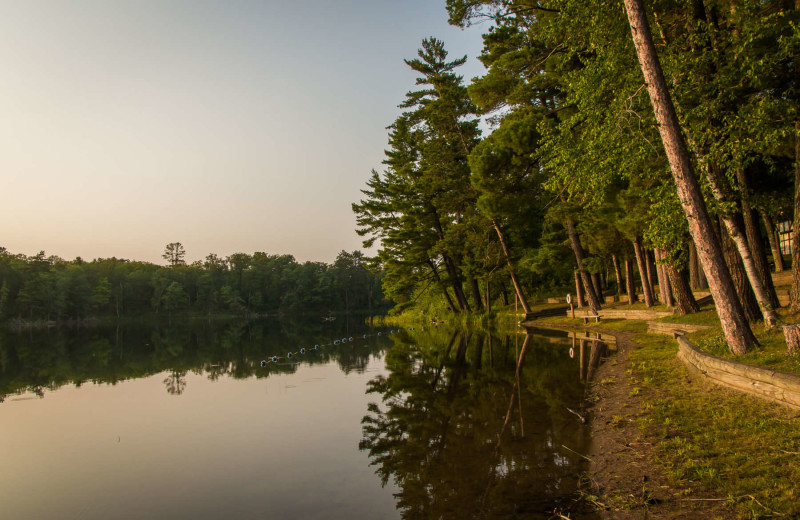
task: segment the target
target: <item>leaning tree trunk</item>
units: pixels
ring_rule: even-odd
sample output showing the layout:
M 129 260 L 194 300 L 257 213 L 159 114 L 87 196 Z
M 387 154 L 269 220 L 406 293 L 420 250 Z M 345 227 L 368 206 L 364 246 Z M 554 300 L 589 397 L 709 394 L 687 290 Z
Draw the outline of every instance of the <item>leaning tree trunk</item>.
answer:
M 675 299 L 676 308 L 681 315 L 684 315 L 699 311 L 699 306 L 694 296 L 689 284 L 688 276 L 685 270 L 679 271 L 670 263 L 665 263 L 664 269 L 669 278 Z
M 461 278 L 460 274 L 453 259 L 447 254 L 443 253 L 441 254 L 445 268 L 450 278 L 450 282 L 452 286 L 456 301 L 460 310 L 466 312 L 470 312 L 471 310 L 463 289 Z
M 635 290 L 634 277 L 634 273 L 633 266 L 631 260 L 626 258 L 625 260 L 626 280 L 626 289 L 628 297 L 629 306 L 638 301 L 638 299 Z
M 428 263 L 431 268 L 434 280 L 435 280 L 437 285 L 442 289 L 445 300 L 450 310 L 455 314 L 459 312 L 458 308 L 454 304 L 450 296 L 446 286 L 443 284 L 433 261 L 429 259 Z
M 471 290 L 474 305 L 476 311 L 481 311 L 483 308 L 483 304 L 477 280 L 472 276 L 468 276 L 468 280 Z
M 641 244 L 641 239 L 638 236 L 633 242 L 637 263 L 640 275 L 646 307 L 652 307 L 654 304 L 652 289 L 647 271 L 647 261 L 645 257 L 644 250 Z
M 622 291 L 622 279 L 620 265 L 619 260 L 616 255 L 612 255 L 612 260 L 615 272 L 616 280 L 616 289 L 617 301 L 618 301 Z
M 578 270 L 575 270 L 574 274 L 575 278 L 576 290 L 576 304 L 578 308 L 586 307 L 586 302 L 584 292 L 583 284 Z
M 662 140 L 681 204 L 686 215 L 690 232 L 698 250 L 698 254 L 705 270 L 716 305 L 725 337 L 732 352 L 741 355 L 755 345 L 756 341 L 737 298 L 733 282 L 725 264 L 720 246 L 715 238 L 700 187 L 692 171 L 690 157 L 683 138 L 678 120 L 654 46 L 642 0 L 623 0 L 637 54 L 657 121 Z
M 586 294 L 591 311 L 596 314 L 601 309 L 599 298 L 594 290 L 593 285 L 588 272 L 583 268 L 583 253 L 574 224 L 571 219 L 566 219 L 567 228 L 571 244 L 576 260 L 577 265 Z
M 776 228 L 771 218 L 766 211 L 761 211 L 762 220 L 764 222 L 768 240 L 772 253 L 775 271 L 776 273 L 783 272 L 785 268 L 783 256 L 780 247 L 779 239 Z
M 690 263 L 689 267 L 690 271 L 690 285 L 693 290 L 703 290 L 708 288 L 708 283 L 703 269 L 700 263 L 696 248 L 694 242 L 690 240 L 689 242 L 690 250 Z
M 728 231 L 730 237 L 739 253 L 747 277 L 767 327 L 772 327 L 780 320 L 771 302 L 767 291 L 758 272 L 755 260 L 744 232 L 744 223 L 740 214 L 724 209 L 721 213 L 721 219 Z M 708 181 L 715 199 L 721 203 L 728 203 L 732 202 L 728 196 L 725 187 L 726 180 L 719 172 L 716 164 L 708 160 L 706 171 Z
M 648 277 L 650 284 L 651 290 L 653 293 L 654 300 L 657 300 L 655 289 L 656 282 L 658 282 L 657 271 L 653 251 L 644 249 L 644 254 L 646 261 Z
M 666 252 L 664 249 L 659 248 L 654 251 L 656 256 L 658 273 L 659 275 L 659 287 L 661 290 L 662 299 L 663 303 L 669 307 L 673 307 L 674 305 L 671 283 L 666 267 L 668 260 Z
M 739 167 L 737 171 L 737 177 L 742 195 L 741 201 L 743 218 L 747 241 L 753 256 L 757 272 L 767 294 L 768 299 L 773 308 L 778 308 L 780 305 L 772 278 L 759 222 L 757 210 L 751 207 L 750 200 L 751 187 L 749 177 L 743 168 Z
M 723 253 L 738 294 L 739 300 L 748 321 L 752 323 L 763 318 L 751 286 L 748 282 L 746 273 L 740 257 L 737 253 L 735 244 L 724 226 L 720 224 L 720 234 L 722 243 Z
M 511 261 L 509 251 L 505 237 L 497 220 L 493 218 L 492 223 L 494 228 L 498 236 L 507 264 L 510 276 L 517 295 L 524 310 L 527 314 L 532 312 L 524 293 Z
M 601 302 L 604 303 L 604 297 L 602 291 L 602 281 L 598 273 L 591 273 L 592 284 L 596 295 Z
M 793 226 L 791 235 L 792 239 L 792 284 L 790 292 L 791 311 L 796 312 L 800 311 L 800 121 L 795 123 L 795 129 L 796 133 L 795 138 L 795 185 Z

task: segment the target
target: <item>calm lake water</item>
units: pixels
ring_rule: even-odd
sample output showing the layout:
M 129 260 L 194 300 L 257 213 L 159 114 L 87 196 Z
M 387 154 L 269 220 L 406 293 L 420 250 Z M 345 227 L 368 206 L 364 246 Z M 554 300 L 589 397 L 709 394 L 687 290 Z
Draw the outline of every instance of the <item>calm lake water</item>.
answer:
M 62 331 L 0 332 L 0 442 L 3 470 L 0 474 L 0 506 L 3 518 L 282 518 L 286 519 L 389 518 L 548 518 L 556 509 L 587 519 L 574 503 L 578 475 L 586 468 L 579 454 L 589 451 L 589 432 L 567 408 L 581 413 L 586 379 L 605 348 L 595 341 L 575 341 L 563 333 L 532 336 L 520 331 L 489 334 L 437 327 L 424 330 L 371 328 L 357 320 L 322 323 L 318 320 L 244 323 L 195 322 L 179 327 L 133 326 Z M 522 351 L 524 356 L 518 378 L 515 363 Z

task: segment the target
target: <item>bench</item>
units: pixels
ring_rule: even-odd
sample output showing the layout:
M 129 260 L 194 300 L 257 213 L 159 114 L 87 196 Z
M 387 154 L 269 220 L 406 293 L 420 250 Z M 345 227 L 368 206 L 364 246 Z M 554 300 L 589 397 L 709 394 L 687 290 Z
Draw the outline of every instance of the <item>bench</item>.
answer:
M 594 319 L 596 321 L 594 322 L 599 322 L 600 316 L 598 315 L 584 315 L 582 317 L 584 324 L 587 324 L 590 319 Z

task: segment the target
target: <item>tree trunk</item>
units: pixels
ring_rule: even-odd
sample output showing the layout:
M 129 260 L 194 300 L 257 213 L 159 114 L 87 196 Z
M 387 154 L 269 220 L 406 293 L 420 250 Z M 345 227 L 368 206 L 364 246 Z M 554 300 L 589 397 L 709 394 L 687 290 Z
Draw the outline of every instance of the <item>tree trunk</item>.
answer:
M 641 238 L 637 237 L 633 242 L 638 268 L 639 270 L 646 307 L 652 307 L 654 304 L 654 300 L 652 290 L 647 272 L 647 261 L 645 257 L 644 250 L 641 244 Z
M 648 277 L 650 284 L 651 290 L 653 294 L 654 301 L 657 300 L 655 290 L 655 285 L 659 280 L 657 276 L 657 270 L 654 258 L 654 253 L 652 250 L 644 249 L 643 250 L 646 261 Z
M 742 194 L 742 213 L 748 245 L 752 254 L 757 274 L 764 289 L 770 305 L 774 308 L 780 307 L 767 259 L 766 251 L 758 217 L 758 212 L 752 208 L 749 200 L 750 190 L 749 179 L 743 168 L 738 168 L 737 176 Z
M 634 277 L 634 273 L 632 263 L 630 259 L 625 259 L 626 281 L 626 288 L 628 297 L 628 301 L 630 305 L 638 301 L 637 296 L 635 290 Z
M 732 352 L 739 355 L 744 354 L 757 343 L 738 300 L 733 282 L 725 264 L 720 246 L 713 234 L 710 220 L 699 185 L 692 171 L 690 159 L 657 55 L 641 0 L 624 0 L 625 7 L 638 57 L 654 110 L 662 140 L 680 200 L 688 221 L 689 229 L 698 251 L 699 256 L 707 276 L 725 337 Z
M 473 299 L 474 306 L 476 311 L 481 311 L 483 308 L 483 304 L 477 280 L 473 277 L 469 275 L 468 280 L 470 285 Z
M 586 306 L 586 302 L 584 293 L 583 284 L 578 270 L 575 270 L 574 274 L 575 278 L 576 290 L 576 304 L 578 308 L 582 308 Z
M 576 258 L 577 265 L 586 294 L 589 306 L 592 312 L 596 314 L 601 309 L 599 298 L 594 290 L 593 285 L 588 272 L 583 268 L 583 253 L 574 224 L 571 219 L 566 219 L 567 228 L 572 248 Z
M 662 249 L 659 248 L 654 250 L 654 253 L 656 258 L 660 292 L 663 303 L 669 307 L 673 307 L 674 304 L 672 295 L 671 284 L 666 268 L 667 257 L 666 252 Z
M 675 303 L 679 313 L 684 315 L 699 311 L 699 306 L 695 299 L 688 281 L 688 276 L 685 270 L 679 271 L 670 262 L 664 265 L 665 271 L 669 278 L 673 293 L 675 297 Z
M 619 300 L 619 296 L 621 296 L 622 288 L 622 279 L 620 265 L 619 260 L 616 255 L 612 255 L 612 262 L 614 267 L 616 279 L 616 290 L 617 300 Z
M 741 257 L 743 267 L 750 284 L 766 326 L 772 328 L 779 320 L 774 307 L 771 303 L 767 290 L 758 271 L 755 260 L 747 240 L 744 230 L 745 225 L 741 214 L 724 209 L 727 205 L 722 205 L 721 219 L 727 229 L 728 233 Z M 711 190 L 716 200 L 723 203 L 732 201 L 728 195 L 727 180 L 719 171 L 718 166 L 714 163 L 708 160 L 706 171 Z
M 736 288 L 740 303 L 747 319 L 751 323 L 759 320 L 763 318 L 751 286 L 748 282 L 746 273 L 740 257 L 737 253 L 735 244 L 726 229 L 724 225 L 719 225 L 722 243 L 723 253 L 729 270 Z
M 761 214 L 765 227 L 773 258 L 774 268 L 776 273 L 782 272 L 785 268 L 784 261 L 780 246 L 776 228 L 771 218 L 764 210 Z
M 599 301 L 604 304 L 604 297 L 602 293 L 602 282 L 599 274 L 595 273 L 591 273 L 592 284 Z
M 491 296 L 490 287 L 490 283 L 487 279 L 486 283 L 485 296 L 486 300 L 485 305 L 487 314 L 492 312 L 492 307 Z
M 791 356 L 792 355 L 800 352 L 800 327 L 796 324 L 791 325 L 784 325 L 783 329 L 785 340 L 787 344 L 787 355 Z
M 506 306 L 510 305 L 509 304 L 508 292 L 506 288 L 505 284 L 504 282 L 501 286 L 502 293 L 501 291 L 503 303 Z
M 453 289 L 456 302 L 460 311 L 465 311 L 467 312 L 471 310 L 466 297 L 464 293 L 460 275 L 454 261 L 448 254 L 442 253 L 443 263 L 450 279 L 450 282 Z
M 800 121 L 795 123 L 795 186 L 793 226 L 791 235 L 792 241 L 792 285 L 790 291 L 791 311 L 796 312 L 800 311 Z
M 511 261 L 509 252 L 505 237 L 496 219 L 492 219 L 492 223 L 498 236 L 505 257 L 512 282 L 520 302 L 526 314 L 532 312 L 524 294 L 522 288 L 512 264 Z
M 454 314 L 458 314 L 459 310 L 454 304 L 450 296 L 446 286 L 442 283 L 440 277 L 433 261 L 429 259 L 428 263 L 431 268 L 434 279 L 439 287 L 442 289 L 445 300 L 449 308 Z

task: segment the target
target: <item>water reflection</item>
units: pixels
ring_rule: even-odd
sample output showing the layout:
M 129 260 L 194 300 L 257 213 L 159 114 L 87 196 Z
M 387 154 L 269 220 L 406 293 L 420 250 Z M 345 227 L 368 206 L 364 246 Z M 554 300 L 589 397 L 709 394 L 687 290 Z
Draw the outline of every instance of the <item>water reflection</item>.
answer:
M 148 376 L 167 371 L 162 382 L 170 395 L 180 395 L 187 391 L 187 373 L 201 374 L 214 381 L 226 376 L 238 379 L 295 373 L 299 362 L 315 365 L 335 361 L 344 373 L 362 372 L 372 357 L 380 352 L 383 337 L 378 338 L 376 331 L 363 325 L 363 318 L 355 318 L 352 323 L 346 320 L 330 323 L 319 323 L 315 321 L 271 320 L 252 322 L 198 320 L 180 326 L 162 327 L 155 323 L 145 323 L 62 331 L 50 330 L 30 331 L 20 334 L 5 330 L 0 332 L 0 403 L 10 395 L 31 392 L 41 397 L 66 384 L 81 385 L 85 382 L 115 384 L 120 381 Z M 323 345 L 346 336 L 352 330 L 360 330 L 353 342 L 342 343 L 334 348 L 311 349 L 292 360 L 261 367 L 261 361 L 275 356 L 285 357 L 288 352 L 319 344 Z
M 363 438 L 359 447 L 367 451 L 384 485 L 391 481 L 398 487 L 397 505 L 404 518 L 539 518 L 580 506 L 573 502 L 579 473 L 585 469 L 585 461 L 579 454 L 589 450 L 589 432 L 569 410 L 583 408 L 586 364 L 569 356 L 569 334 L 552 332 L 545 336 L 523 335 L 505 336 L 438 329 L 419 334 L 408 332 L 394 339 L 395 343 L 386 353 L 388 375 L 372 378 L 367 391 L 381 400 L 370 404 L 368 413 L 363 419 Z M 581 353 L 591 348 L 593 362 L 599 362 L 604 344 L 593 338 L 580 339 Z

